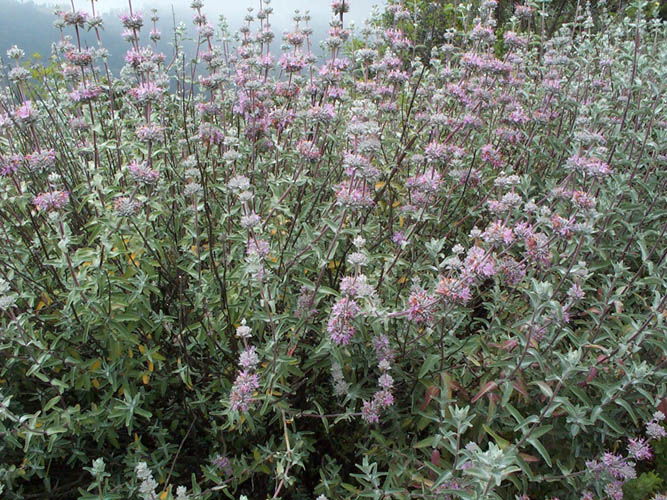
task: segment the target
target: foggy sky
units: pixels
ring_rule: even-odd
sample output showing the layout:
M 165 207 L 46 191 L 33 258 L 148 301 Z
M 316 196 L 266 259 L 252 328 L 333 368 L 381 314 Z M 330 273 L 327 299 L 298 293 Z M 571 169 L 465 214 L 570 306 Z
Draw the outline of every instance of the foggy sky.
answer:
M 282 27 L 289 24 L 295 9 L 309 10 L 311 15 L 313 24 L 321 24 L 329 21 L 331 15 L 330 0 L 272 0 L 271 5 L 274 9 L 272 19 L 275 24 Z M 234 29 L 238 27 L 247 12 L 247 7 L 253 7 L 256 11 L 259 5 L 259 0 L 203 0 L 204 4 L 203 10 L 211 23 L 216 24 L 220 14 L 224 15 Z M 171 10 L 172 5 L 177 13 L 189 10 L 190 0 L 132 0 L 133 9 L 141 11 L 147 18 L 151 8 L 157 8 L 163 16 Z M 383 6 L 386 0 L 351 0 L 350 12 L 346 16 L 347 21 L 353 21 L 359 27 L 370 14 L 373 5 Z M 127 0 L 95 0 L 95 8 L 97 13 L 117 12 L 124 12 L 128 10 Z M 38 4 L 52 6 L 60 6 L 69 10 L 71 6 L 69 1 L 57 0 L 33 0 Z M 90 1 L 74 0 L 75 8 L 90 12 Z

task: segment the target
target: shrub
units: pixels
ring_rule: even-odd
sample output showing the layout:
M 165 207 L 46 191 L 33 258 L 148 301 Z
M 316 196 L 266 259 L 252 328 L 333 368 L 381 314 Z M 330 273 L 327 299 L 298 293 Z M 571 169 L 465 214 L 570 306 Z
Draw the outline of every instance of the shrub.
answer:
M 61 13 L 62 37 L 53 54 L 62 72 L 41 72 L 37 82 L 21 71 L 21 49 L 11 49 L 10 83 L 0 101 L 1 227 L 0 474 L 6 498 L 244 498 L 473 498 L 616 497 L 642 457 L 641 483 L 647 495 L 656 493 L 665 471 L 648 457 L 660 450 L 665 390 L 665 202 L 667 49 L 664 24 L 643 18 L 645 2 L 634 2 L 630 16 L 596 33 L 590 17 L 578 18 L 547 40 L 529 30 L 530 8 L 518 6 L 505 34 L 503 59 L 494 56 L 493 2 L 485 2 L 475 19 L 434 49 L 429 68 L 411 58 L 411 44 L 398 23 L 387 29 L 371 23 L 353 36 L 343 25 L 347 2 L 334 2 L 326 58 L 317 66 L 308 14 L 297 14 L 279 57 L 272 55 L 271 7 L 266 0 L 249 15 L 236 41 L 210 25 L 196 0 L 197 58 L 185 63 L 183 27 L 176 28 L 172 57 L 153 50 L 159 35 L 156 15 L 146 44 L 147 20 L 131 9 L 123 18 L 129 47 L 121 77 L 110 76 L 102 46 L 87 49 L 77 44 L 79 29 L 101 29 L 98 17 L 75 11 Z

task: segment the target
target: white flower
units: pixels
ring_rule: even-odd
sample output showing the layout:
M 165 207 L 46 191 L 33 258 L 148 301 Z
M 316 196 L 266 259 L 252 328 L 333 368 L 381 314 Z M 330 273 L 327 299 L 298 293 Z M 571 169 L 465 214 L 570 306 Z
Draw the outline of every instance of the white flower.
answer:
M 5 280 L 1 278 L 0 279 L 0 295 L 5 295 L 10 290 L 10 286 L 8 282 Z
M 239 200 L 242 202 L 247 202 L 252 200 L 254 196 L 252 192 L 250 191 L 242 191 L 239 195 Z
M 195 182 L 191 182 L 187 184 L 186 185 L 184 189 L 184 196 L 188 197 L 189 196 L 195 195 L 200 193 L 203 191 L 203 187 L 199 183 Z
M 363 248 L 366 242 L 366 241 L 363 237 L 359 236 L 357 236 L 353 241 L 354 246 L 358 249 L 359 249 Z
M 231 179 L 228 183 L 228 188 L 237 193 L 248 190 L 250 187 L 250 182 L 248 178 L 242 175 L 237 175 Z
M 245 318 L 241 321 L 241 325 L 236 329 L 236 336 L 240 338 L 250 338 L 251 336 L 251 328 L 247 326 L 246 327 L 246 322 Z
M 363 253 L 359 252 L 354 252 L 348 256 L 348 263 L 353 266 L 365 266 L 368 262 L 368 258 Z
M 261 217 L 253 212 L 249 215 L 243 216 L 241 218 L 241 227 L 248 229 L 256 226 L 261 223 Z
M 140 462 L 136 465 L 135 469 L 135 473 L 136 473 L 138 479 L 143 480 L 144 480 L 151 476 L 151 473 L 147 466 L 146 462 Z
M 14 306 L 14 305 L 16 301 L 16 297 L 14 296 L 1 296 L 0 299 L 0 310 L 6 310 Z
M 341 365 L 337 362 L 332 362 L 331 372 L 333 381 L 334 389 L 334 393 L 338 396 L 342 396 L 348 393 L 349 390 L 349 386 L 344 379 Z
M 185 486 L 179 486 L 176 490 L 176 500 L 186 500 L 188 499 L 188 495 L 186 494 L 186 490 L 187 491 Z

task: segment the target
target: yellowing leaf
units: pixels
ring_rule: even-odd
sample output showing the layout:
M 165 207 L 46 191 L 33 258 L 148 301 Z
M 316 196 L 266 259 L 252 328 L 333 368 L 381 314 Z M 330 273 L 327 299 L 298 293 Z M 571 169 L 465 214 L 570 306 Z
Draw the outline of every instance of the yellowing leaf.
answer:
M 97 378 L 93 378 L 91 382 L 92 382 L 93 387 L 97 389 L 100 385 L 99 380 Z
M 399 227 L 402 228 L 404 224 L 404 216 L 400 216 L 399 219 Z
M 89 369 L 92 372 L 98 370 L 101 366 L 101 360 L 97 359 L 91 365 Z
M 143 345 L 139 345 L 138 348 L 141 354 L 145 354 L 146 350 L 146 347 Z
M 467 359 L 471 362 L 477 367 L 480 367 L 481 365 L 479 361 L 473 356 L 471 355 L 472 356 L 467 356 Z
M 510 443 L 495 432 L 488 426 L 488 425 L 484 424 L 482 426 L 485 431 L 491 436 L 492 436 L 501 450 L 507 447 Z
M 39 302 L 36 307 L 36 311 L 40 311 L 44 306 L 46 306 L 50 305 L 53 301 L 47 293 L 43 293 L 45 294 L 42 294 L 42 298 Z
M 375 185 L 375 189 L 378 190 L 382 189 L 386 184 L 387 183 L 380 181 L 382 182 L 377 182 Z
M 166 490 L 164 491 L 160 494 L 160 498 L 161 500 L 165 500 L 167 497 L 167 492 Z
M 404 276 L 403 276 L 398 279 L 398 283 L 401 284 L 405 283 L 407 280 L 408 279 Z
M 148 384 L 150 380 L 150 376 L 148 374 L 144 374 L 142 377 L 142 381 L 144 385 L 146 385 Z
M 421 484 L 423 484 L 422 483 L 429 488 L 432 488 L 435 483 L 433 481 L 426 479 L 419 475 L 416 475 L 412 478 Z
M 149 361 L 148 364 L 148 368 L 149 372 L 153 372 L 154 370 L 154 363 L 151 361 Z

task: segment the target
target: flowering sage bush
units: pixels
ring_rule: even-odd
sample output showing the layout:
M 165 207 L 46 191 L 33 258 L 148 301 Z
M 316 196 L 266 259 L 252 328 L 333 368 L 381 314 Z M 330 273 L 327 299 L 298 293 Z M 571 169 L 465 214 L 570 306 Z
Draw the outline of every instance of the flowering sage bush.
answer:
M 193 0 L 196 56 L 189 60 L 185 27 L 174 28 L 171 55 L 158 52 L 159 18 L 129 9 L 122 18 L 128 47 L 121 75 L 111 76 L 101 39 L 102 21 L 94 10 L 58 12 L 59 35 L 49 68 L 30 68 L 20 47 L 7 51 L 5 88 L 0 98 L 0 438 L 0 489 L 4 498 L 161 499 L 265 498 L 620 499 L 625 494 L 649 498 L 667 486 L 665 277 L 667 128 L 667 51 L 665 25 L 644 15 L 646 2 L 638 0 L 613 17 L 601 7 L 594 18 L 582 2 L 575 20 L 547 39 L 544 35 L 545 2 L 517 4 L 503 34 L 495 29 L 495 1 L 464 2 L 454 9 L 456 24 L 424 65 L 415 55 L 419 43 L 405 35 L 412 16 L 400 3 L 389 3 L 384 18 L 352 31 L 346 23 L 348 0 L 332 2 L 332 21 L 319 58 L 308 13 L 296 13 L 293 28 L 275 41 L 270 1 L 260 0 L 235 36 L 211 24 Z M 95 32 L 100 45 L 86 48 L 79 42 L 82 29 Z

